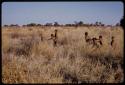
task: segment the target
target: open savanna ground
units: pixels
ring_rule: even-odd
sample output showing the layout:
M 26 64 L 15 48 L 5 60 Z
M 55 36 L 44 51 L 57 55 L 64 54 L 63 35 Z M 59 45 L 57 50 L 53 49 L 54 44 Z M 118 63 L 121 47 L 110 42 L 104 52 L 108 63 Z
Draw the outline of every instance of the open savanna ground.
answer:
M 124 41 L 123 37 L 124 33 L 122 28 L 120 27 L 98 27 L 100 26 L 94 27 L 78 27 L 77 28 L 73 27 L 29 27 L 11 28 L 13 27 L 7 28 L 2 28 L 2 82 L 5 83 L 118 83 L 123 82 L 124 78 L 123 67 L 123 55 Z M 97 37 L 97 39 L 99 35 L 102 35 L 102 41 L 103 45 L 98 48 L 94 47 L 90 44 L 85 43 L 85 37 L 84 32 L 88 32 L 89 36 L 92 37 Z M 58 31 L 57 36 L 58 34 L 57 47 L 53 46 L 53 42 L 52 40 L 48 40 L 56 28 Z M 114 35 L 114 44 L 112 47 L 110 44 L 112 35 L 113 37 Z M 41 34 L 43 38 L 43 40 L 41 40 L 41 39 Z

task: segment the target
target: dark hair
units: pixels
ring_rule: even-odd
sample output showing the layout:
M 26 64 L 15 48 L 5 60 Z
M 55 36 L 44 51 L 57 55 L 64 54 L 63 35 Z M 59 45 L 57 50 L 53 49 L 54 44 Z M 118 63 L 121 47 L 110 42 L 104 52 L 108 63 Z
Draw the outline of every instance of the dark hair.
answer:
M 85 35 L 88 35 L 88 32 L 85 32 Z
M 54 36 L 52 33 L 51 36 Z
M 54 30 L 57 32 L 57 29 Z
M 101 34 L 99 37 L 100 38 L 102 38 Z
M 112 40 L 114 37 L 115 36 L 112 36 Z

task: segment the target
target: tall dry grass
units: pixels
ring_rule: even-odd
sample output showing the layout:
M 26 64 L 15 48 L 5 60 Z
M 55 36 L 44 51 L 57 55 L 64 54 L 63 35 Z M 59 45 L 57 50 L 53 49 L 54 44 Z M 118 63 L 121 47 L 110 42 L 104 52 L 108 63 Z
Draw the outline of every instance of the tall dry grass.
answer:
M 79 27 L 76 29 L 75 27 L 69 28 L 64 27 L 64 28 L 60 27 L 42 28 L 28 27 L 30 28 L 21 28 L 17 29 L 11 28 L 2 28 L 2 82 L 5 83 L 59 83 L 118 83 L 123 82 L 124 78 L 123 67 L 123 49 L 124 45 L 123 34 L 123 29 L 119 27 L 109 28 L 105 28 L 101 29 L 100 27 L 89 27 L 91 28 L 83 27 Z M 84 32 L 88 32 L 90 37 L 97 37 L 100 35 L 104 36 L 103 37 L 103 46 L 97 49 L 96 47 L 92 48 L 92 45 L 87 45 L 84 39 Z M 58 40 L 57 47 L 52 46 L 53 41 L 52 40 L 48 40 L 50 37 L 50 33 L 54 33 L 54 29 L 58 29 Z M 111 40 L 111 36 L 115 36 L 115 43 L 114 47 L 111 47 L 110 44 Z M 42 33 L 43 37 L 43 41 L 41 41 L 39 34 Z

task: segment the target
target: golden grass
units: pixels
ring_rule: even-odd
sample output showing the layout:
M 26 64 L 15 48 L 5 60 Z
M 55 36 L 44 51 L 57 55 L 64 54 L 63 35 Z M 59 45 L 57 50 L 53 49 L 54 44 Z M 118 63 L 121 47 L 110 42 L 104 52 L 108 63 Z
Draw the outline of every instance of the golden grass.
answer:
M 124 45 L 123 34 L 123 29 L 120 27 L 108 28 L 92 27 L 86 28 L 88 27 L 78 27 L 77 29 L 74 27 L 70 28 L 62 27 L 40 28 L 30 27 L 28 28 L 22 28 L 18 29 L 10 28 L 2 28 L 2 82 L 5 83 L 118 83 L 123 82 L 123 77 L 124 79 L 123 72 L 123 49 Z M 87 45 L 84 39 L 84 32 L 88 32 L 90 37 L 97 37 L 100 35 L 104 36 L 103 37 L 103 46 L 97 49 L 92 47 L 91 45 Z M 57 47 L 54 47 L 53 44 L 52 40 L 48 40 L 50 37 L 50 33 L 54 33 L 54 29 L 58 29 L 58 38 Z M 111 39 L 111 35 L 115 37 L 115 46 L 113 47 L 110 46 Z M 43 41 L 40 40 L 40 36 L 39 35 L 41 32 L 43 35 Z

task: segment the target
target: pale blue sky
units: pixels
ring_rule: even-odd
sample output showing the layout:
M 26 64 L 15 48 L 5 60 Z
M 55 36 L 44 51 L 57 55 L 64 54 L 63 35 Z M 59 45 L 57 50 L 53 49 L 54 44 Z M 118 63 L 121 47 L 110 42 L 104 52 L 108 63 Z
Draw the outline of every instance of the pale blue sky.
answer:
M 36 23 L 44 24 L 48 22 L 52 23 L 56 21 L 60 23 L 60 24 L 73 23 L 75 22 L 73 21 L 82 21 L 85 23 L 95 23 L 96 21 L 100 21 L 105 24 L 110 24 L 114 25 L 120 21 L 120 20 L 123 16 L 123 3 L 119 1 L 115 2 L 114 1 L 110 2 L 104 2 L 100 1 L 102 2 L 6 2 L 2 3 L 2 25 L 9 24 L 17 24 L 21 25 L 31 23 L 33 22 Z

